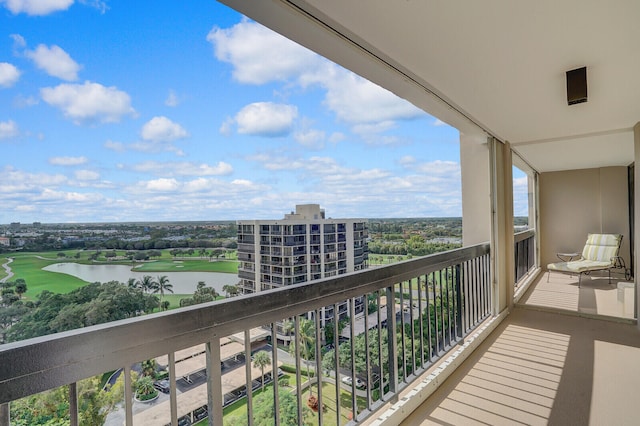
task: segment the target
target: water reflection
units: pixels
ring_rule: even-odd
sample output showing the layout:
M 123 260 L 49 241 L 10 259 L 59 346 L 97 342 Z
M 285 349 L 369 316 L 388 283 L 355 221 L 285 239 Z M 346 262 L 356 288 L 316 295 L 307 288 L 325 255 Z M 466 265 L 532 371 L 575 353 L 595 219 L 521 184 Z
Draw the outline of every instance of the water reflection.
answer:
M 43 270 L 71 275 L 88 282 L 101 282 L 118 281 L 126 284 L 130 278 L 139 279 L 148 274 L 153 277 L 162 276 L 167 276 L 175 294 L 193 294 L 199 281 L 204 281 L 208 287 L 213 287 L 219 294 L 224 294 L 222 287 L 225 285 L 235 285 L 239 280 L 237 274 L 213 272 L 137 272 L 131 271 L 130 266 L 124 265 L 89 265 L 74 263 L 56 263 L 43 268 Z

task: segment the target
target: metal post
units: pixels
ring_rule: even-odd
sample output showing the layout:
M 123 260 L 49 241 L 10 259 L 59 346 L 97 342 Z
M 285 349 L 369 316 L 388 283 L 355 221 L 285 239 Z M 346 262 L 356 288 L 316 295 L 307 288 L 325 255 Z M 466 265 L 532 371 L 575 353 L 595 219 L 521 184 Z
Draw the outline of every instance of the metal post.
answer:
M 78 402 L 77 387 L 77 383 L 75 382 L 70 384 L 69 384 L 68 388 L 69 392 L 69 408 L 70 422 L 70 426 L 79 426 L 78 415 Z
M 124 367 L 123 375 L 124 373 L 124 393 L 125 415 L 125 420 L 126 426 L 133 426 L 133 415 L 132 411 L 133 405 L 133 396 L 131 374 L 131 367 L 128 365 Z
M 394 286 L 386 287 L 387 311 L 387 323 L 388 345 L 388 356 L 389 380 L 389 391 L 393 396 L 391 400 L 393 402 L 397 402 L 398 396 L 398 375 L 397 352 L 396 312 L 395 305 L 395 301 Z M 383 376 L 381 375 L 381 381 Z
M 7 404 L 0 404 L 0 426 L 10 426 L 10 408 L 9 403 L 5 403 Z
M 175 352 L 171 352 L 168 354 L 169 368 L 169 377 L 170 397 L 171 425 L 177 425 L 177 389 L 175 371 Z
M 223 395 L 221 391 L 220 337 L 213 337 L 210 342 L 206 343 L 207 378 L 207 385 L 208 405 L 210 414 L 209 417 L 209 425 L 223 425 Z

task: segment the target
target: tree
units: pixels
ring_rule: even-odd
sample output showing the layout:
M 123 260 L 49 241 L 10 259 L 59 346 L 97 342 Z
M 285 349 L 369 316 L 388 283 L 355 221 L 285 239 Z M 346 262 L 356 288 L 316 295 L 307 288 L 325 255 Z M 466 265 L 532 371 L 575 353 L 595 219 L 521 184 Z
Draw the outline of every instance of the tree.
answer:
M 262 379 L 262 388 L 263 392 L 265 383 L 264 378 L 264 368 L 271 365 L 271 359 L 266 351 L 258 351 L 253 358 L 253 367 L 261 369 Z
M 273 390 L 272 388 L 256 396 L 254 402 L 255 406 L 254 413 L 254 424 L 257 426 L 268 426 L 272 425 L 275 417 L 275 412 Z M 295 396 L 285 388 L 279 388 L 277 409 L 279 410 L 279 415 L 280 423 L 284 426 L 298 426 L 297 405 L 297 401 Z M 303 417 L 306 415 L 309 409 L 306 405 L 303 405 Z M 229 424 L 241 424 L 246 418 L 241 421 Z
M 299 345 L 301 357 L 306 360 L 307 376 L 310 380 L 311 376 L 309 362 L 315 359 L 316 330 L 314 321 L 306 319 L 300 319 L 298 334 L 294 340 L 294 344 L 290 346 L 290 352 L 295 355 L 296 345 Z M 309 391 L 311 396 L 313 396 L 312 386 L 310 384 Z
M 155 359 L 148 359 L 150 360 L 146 360 L 141 363 L 142 373 L 145 376 L 149 376 L 153 378 L 155 377 L 155 375 L 157 367 L 157 363 Z
M 153 398 L 157 395 L 157 391 L 153 385 L 154 380 L 151 376 L 143 375 L 137 379 L 135 383 L 136 393 L 136 397 L 141 400 L 148 400 Z
M 10 406 L 11 414 L 11 425 L 26 426 L 38 424 L 45 425 L 60 425 L 69 424 L 69 393 L 67 387 L 62 386 L 52 390 L 43 392 L 29 397 L 13 401 Z M 100 377 L 94 377 L 77 382 L 79 423 L 83 425 L 104 425 L 107 415 L 113 410 L 118 402 L 122 400 L 124 393 L 123 375 L 121 375 L 113 386 L 107 385 L 104 389 L 100 389 Z
M 129 278 L 127 284 L 128 287 L 132 289 L 141 289 L 139 286 L 139 281 L 134 278 Z
M 24 279 L 20 278 L 15 280 L 15 293 L 21 298 L 23 294 L 27 292 L 27 285 Z
M 160 306 L 162 310 L 168 310 L 170 306 L 170 302 L 167 300 L 161 302 Z
M 153 291 L 157 286 L 157 284 L 151 276 L 147 275 L 145 275 L 142 279 L 137 281 L 136 285 L 143 290 L 143 292 L 147 293 Z
M 153 293 L 158 293 L 158 291 L 161 295 L 161 299 L 164 299 L 165 290 L 166 291 L 173 293 L 173 288 L 172 284 L 169 283 L 169 280 L 167 276 L 158 276 L 153 289 Z
M 238 294 L 238 289 L 236 285 L 225 284 L 222 288 L 226 295 L 226 297 L 230 297 L 235 296 Z

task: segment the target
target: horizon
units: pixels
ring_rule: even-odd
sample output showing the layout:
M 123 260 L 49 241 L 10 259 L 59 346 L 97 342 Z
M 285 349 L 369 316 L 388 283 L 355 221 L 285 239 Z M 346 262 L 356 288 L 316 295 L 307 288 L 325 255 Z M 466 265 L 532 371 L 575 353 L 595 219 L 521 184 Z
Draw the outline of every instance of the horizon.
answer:
M 456 217 L 462 214 L 458 131 L 396 96 L 216 2 L 180 5 L 167 1 L 155 2 L 153 8 L 116 1 L 53 0 L 44 4 L 18 0 L 0 3 L 0 106 L 0 148 L 11 153 L 0 162 L 3 178 L 0 188 L 0 222 L 99 223 L 170 221 L 180 218 L 190 221 L 248 220 L 280 217 L 296 204 L 319 203 L 333 217 L 397 217 L 400 211 L 410 217 Z M 514 173 L 515 213 L 526 214 L 526 176 Z

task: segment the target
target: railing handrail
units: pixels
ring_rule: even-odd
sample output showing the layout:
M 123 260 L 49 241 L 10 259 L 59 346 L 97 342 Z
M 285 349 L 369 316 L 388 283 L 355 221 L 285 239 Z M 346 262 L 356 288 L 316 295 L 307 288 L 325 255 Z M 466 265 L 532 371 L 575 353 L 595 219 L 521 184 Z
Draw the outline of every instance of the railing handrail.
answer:
M 430 273 L 451 265 L 461 263 L 489 252 L 489 242 L 396 263 L 388 266 L 360 271 L 308 283 L 304 283 L 179 309 L 122 320 L 0 345 L 0 404 L 74 382 L 147 359 L 280 320 L 394 285 L 420 275 Z
M 523 241 L 528 238 L 536 236 L 535 235 L 535 229 L 527 229 L 529 230 L 522 231 L 514 234 L 514 243 L 519 243 L 517 242 Z

